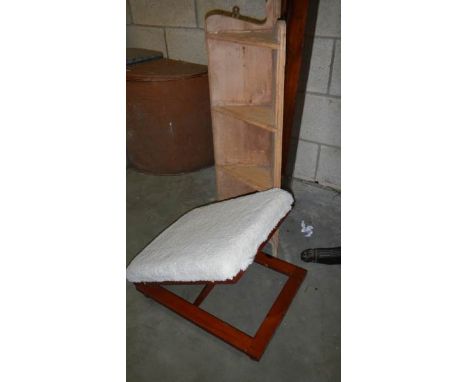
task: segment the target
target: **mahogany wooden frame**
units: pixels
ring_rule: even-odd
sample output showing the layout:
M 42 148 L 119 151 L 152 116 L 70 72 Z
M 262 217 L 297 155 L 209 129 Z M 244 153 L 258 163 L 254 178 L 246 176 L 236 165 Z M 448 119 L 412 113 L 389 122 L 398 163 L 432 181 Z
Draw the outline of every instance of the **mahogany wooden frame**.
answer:
M 288 276 L 288 279 L 277 297 L 256 333 L 253 337 L 200 308 L 199 306 L 212 290 L 216 284 L 232 284 L 237 282 L 245 272 L 241 272 L 231 280 L 216 282 L 199 281 L 193 282 L 170 282 L 148 283 L 135 283 L 136 289 L 188 320 L 234 347 L 250 356 L 254 360 L 259 361 L 292 302 L 306 275 L 306 270 L 280 259 L 270 256 L 259 250 L 254 260 L 258 264 Z M 193 303 L 182 298 L 163 287 L 164 284 L 206 284 Z

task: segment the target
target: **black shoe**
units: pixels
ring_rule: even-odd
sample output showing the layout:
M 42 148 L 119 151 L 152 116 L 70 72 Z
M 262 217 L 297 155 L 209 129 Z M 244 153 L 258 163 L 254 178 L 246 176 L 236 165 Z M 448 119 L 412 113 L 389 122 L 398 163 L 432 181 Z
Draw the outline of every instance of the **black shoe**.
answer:
M 330 265 L 337 264 L 341 264 L 341 247 L 335 247 L 331 248 L 318 248 L 308 249 L 304 250 L 301 254 L 301 259 L 305 262 L 311 262 Z

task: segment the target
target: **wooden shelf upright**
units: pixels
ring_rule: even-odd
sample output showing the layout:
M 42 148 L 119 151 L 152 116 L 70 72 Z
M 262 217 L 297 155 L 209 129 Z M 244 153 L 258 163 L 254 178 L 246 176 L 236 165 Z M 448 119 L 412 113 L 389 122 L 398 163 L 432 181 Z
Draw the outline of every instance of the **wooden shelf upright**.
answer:
M 205 23 L 213 133 L 218 199 L 223 200 L 240 195 L 281 186 L 281 165 L 283 122 L 283 108 L 286 41 L 286 23 L 280 19 L 281 0 L 266 0 L 266 19 L 261 21 L 239 15 L 239 8 L 234 7 L 233 12 L 215 11 L 208 13 Z

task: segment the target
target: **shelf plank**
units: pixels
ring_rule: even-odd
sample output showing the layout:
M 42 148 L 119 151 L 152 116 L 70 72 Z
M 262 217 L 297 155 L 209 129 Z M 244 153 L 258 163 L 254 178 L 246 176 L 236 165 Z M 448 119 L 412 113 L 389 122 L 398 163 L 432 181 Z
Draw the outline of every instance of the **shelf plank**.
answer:
M 276 34 L 271 30 L 262 31 L 261 29 L 256 31 L 247 31 L 229 32 L 207 33 L 208 38 L 236 43 L 243 45 L 250 45 L 274 49 L 279 49 L 279 43 L 277 40 Z
M 244 121 L 255 126 L 265 129 L 272 132 L 276 132 L 275 125 L 275 119 L 274 110 L 269 106 L 228 106 L 214 106 L 212 109 L 217 112 L 231 116 Z
M 268 167 L 255 166 L 247 165 L 224 165 L 218 167 L 237 179 L 241 182 L 259 191 L 267 190 L 273 187 L 273 185 L 271 173 L 271 169 Z

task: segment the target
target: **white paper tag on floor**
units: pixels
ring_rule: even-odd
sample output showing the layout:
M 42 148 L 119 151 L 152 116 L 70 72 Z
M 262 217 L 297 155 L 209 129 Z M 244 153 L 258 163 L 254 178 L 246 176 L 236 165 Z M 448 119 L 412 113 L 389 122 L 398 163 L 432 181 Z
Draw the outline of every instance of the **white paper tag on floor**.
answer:
M 304 224 L 306 223 L 302 219 L 301 226 L 301 232 L 304 233 L 305 238 L 306 237 L 308 237 L 312 236 L 313 232 L 313 226 Z

